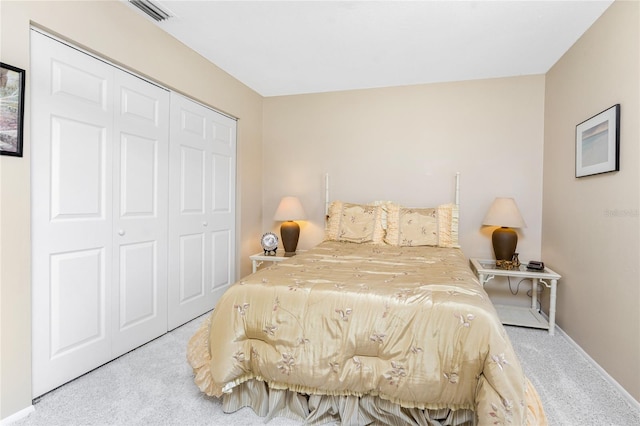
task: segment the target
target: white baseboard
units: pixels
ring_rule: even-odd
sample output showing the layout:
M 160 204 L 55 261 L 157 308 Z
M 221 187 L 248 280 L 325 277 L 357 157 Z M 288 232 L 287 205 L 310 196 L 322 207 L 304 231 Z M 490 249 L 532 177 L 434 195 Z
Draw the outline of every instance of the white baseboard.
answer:
M 0 420 L 0 426 L 5 426 L 22 419 L 28 416 L 35 411 L 35 409 L 33 405 L 31 405 L 26 408 L 19 411 L 10 416 Z
M 556 324 L 556 329 L 576 350 L 581 353 L 594 368 L 602 374 L 603 378 L 609 382 L 613 386 L 614 386 L 627 401 L 632 408 L 640 411 L 640 402 L 638 401 L 625 389 L 603 368 L 589 355 L 563 330 Z

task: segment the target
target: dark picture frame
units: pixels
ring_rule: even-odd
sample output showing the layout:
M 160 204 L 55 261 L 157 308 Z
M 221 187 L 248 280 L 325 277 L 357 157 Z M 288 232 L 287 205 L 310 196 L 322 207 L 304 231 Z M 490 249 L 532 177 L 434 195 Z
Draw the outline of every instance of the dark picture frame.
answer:
M 611 172 L 620 170 L 620 104 L 616 104 L 581 123 L 576 126 L 576 178 Z
M 25 96 L 25 70 L 0 62 L 0 155 L 5 155 L 22 157 L 23 153 L 24 104 Z

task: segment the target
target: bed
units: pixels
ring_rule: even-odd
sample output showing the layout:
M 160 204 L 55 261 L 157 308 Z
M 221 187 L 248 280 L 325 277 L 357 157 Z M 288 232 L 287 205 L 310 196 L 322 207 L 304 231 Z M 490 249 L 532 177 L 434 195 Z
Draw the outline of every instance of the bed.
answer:
M 457 203 L 428 208 L 407 208 L 391 203 L 364 205 L 335 201 L 329 209 L 326 240 L 313 249 L 245 277 L 229 288 L 188 344 L 188 360 L 193 369 L 197 386 L 207 395 L 222 398 L 225 413 L 249 406 L 267 421 L 280 415 L 309 424 L 378 425 L 545 424 L 546 420 L 537 393 L 524 374 L 510 342 L 484 289 L 470 270 L 468 262 L 457 243 Z

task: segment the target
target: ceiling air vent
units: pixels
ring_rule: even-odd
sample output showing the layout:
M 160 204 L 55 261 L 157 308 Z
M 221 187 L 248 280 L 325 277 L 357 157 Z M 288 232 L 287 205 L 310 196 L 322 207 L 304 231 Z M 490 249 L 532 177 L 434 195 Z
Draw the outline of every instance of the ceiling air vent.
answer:
M 168 12 L 159 6 L 157 3 L 150 0 L 129 0 L 130 3 L 142 11 L 153 19 L 158 22 L 165 20 L 173 16 Z

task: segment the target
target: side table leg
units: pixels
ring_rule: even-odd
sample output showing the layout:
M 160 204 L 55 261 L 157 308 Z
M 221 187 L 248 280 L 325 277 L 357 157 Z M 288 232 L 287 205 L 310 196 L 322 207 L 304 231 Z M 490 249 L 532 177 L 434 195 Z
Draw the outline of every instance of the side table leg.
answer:
M 256 273 L 258 266 L 257 262 L 256 260 L 252 260 L 252 272 L 255 273 Z
M 532 293 L 531 297 L 532 303 L 531 308 L 537 310 L 537 294 L 538 282 L 538 278 L 532 278 Z
M 484 274 L 480 273 L 479 272 L 478 276 L 480 283 L 483 286 L 483 288 L 486 282 L 486 278 Z
M 556 298 L 557 280 L 551 280 L 550 298 L 549 315 L 549 334 L 554 336 L 555 332 L 555 325 L 556 303 Z

